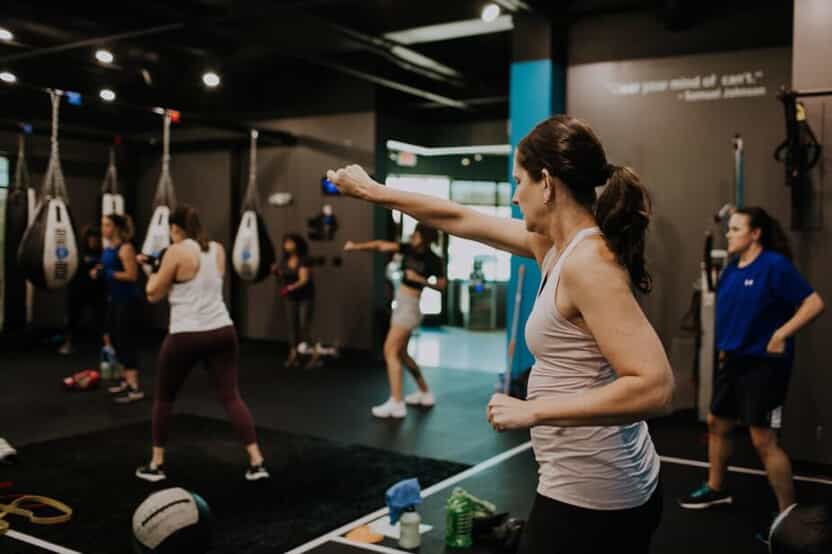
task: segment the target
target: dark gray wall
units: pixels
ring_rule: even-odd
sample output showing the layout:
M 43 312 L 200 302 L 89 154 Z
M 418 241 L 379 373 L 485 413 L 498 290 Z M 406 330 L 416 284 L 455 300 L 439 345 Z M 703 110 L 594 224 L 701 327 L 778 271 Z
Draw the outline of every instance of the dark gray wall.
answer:
M 659 10 L 637 11 L 599 15 L 578 19 L 569 29 L 568 54 L 569 64 L 582 64 L 606 61 L 662 57 L 791 45 L 792 2 L 780 0 L 775 2 L 722 2 L 718 7 L 712 2 L 672 2 L 691 12 L 687 20 L 689 24 L 673 30 L 662 18 Z
M 832 459 L 832 371 L 832 351 L 828 348 L 829 338 L 832 334 L 832 317 L 828 312 L 800 335 L 797 359 L 797 373 L 791 387 L 787 406 L 785 444 L 797 457 L 829 463 Z M 832 42 L 829 30 L 832 23 L 832 3 L 827 0 L 796 0 L 795 5 L 793 63 L 793 87 L 799 90 L 814 89 L 832 89 Z M 819 199 L 822 205 L 826 228 L 819 231 L 792 234 L 798 263 L 808 279 L 829 305 L 832 301 L 832 267 L 829 256 L 832 246 L 832 233 L 827 215 L 832 207 L 832 197 L 821 195 Z M 810 123 L 817 137 L 824 144 L 824 157 L 812 174 L 816 187 L 825 192 L 832 165 L 830 131 L 832 127 L 832 97 L 804 99 Z
M 598 133 L 613 163 L 632 166 L 649 185 L 654 195 L 655 215 L 648 251 L 655 279 L 655 290 L 645 301 L 648 312 L 668 347 L 689 304 L 692 282 L 697 278 L 705 230 L 710 228 L 711 215 L 723 204 L 734 200 L 732 135 L 738 132 L 745 138 L 746 164 L 746 203 L 770 206 L 778 217 L 788 217 L 788 191 L 783 186 L 781 169 L 772 158 L 771 152 L 782 139 L 782 111 L 775 97 L 777 87 L 789 81 L 789 49 L 768 49 L 730 53 L 579 65 L 569 67 L 567 103 L 570 114 L 587 120 Z M 645 82 L 700 76 L 735 74 L 762 71 L 758 84 L 766 89 L 765 96 L 690 102 L 678 97 L 683 91 L 625 95 L 613 93 L 627 86 L 638 87 Z
M 787 226 L 790 219 L 790 192 L 784 185 L 783 168 L 771 158 L 773 149 L 785 138 L 782 108 L 775 95 L 780 86 L 791 83 L 791 48 L 770 48 L 684 56 L 572 65 L 568 73 L 568 113 L 588 120 L 601 137 L 611 161 L 633 166 L 653 190 L 656 212 L 647 251 L 655 279 L 655 291 L 644 300 L 645 309 L 669 350 L 690 301 L 691 285 L 698 276 L 703 237 L 715 209 L 734 198 L 731 136 L 738 131 L 745 141 L 746 204 L 763 206 Z M 826 316 L 800 335 L 794 381 L 786 408 L 784 442 L 797 459 L 825 462 L 832 460 L 829 432 L 823 433 L 822 423 L 832 421 L 828 398 L 832 383 L 828 370 L 832 358 L 824 344 L 832 323 Z M 832 72 L 825 63 L 832 54 L 823 22 L 832 21 L 832 6 L 819 1 L 811 15 L 799 10 L 795 25 L 795 87 L 832 87 Z M 821 294 L 832 290 L 829 262 L 820 254 L 828 251 L 829 231 L 791 233 L 797 265 Z M 644 83 L 716 75 L 716 86 L 646 93 Z M 763 96 L 725 98 L 722 76 L 747 74 L 744 90 L 765 87 Z M 821 100 L 807 103 L 817 135 L 822 136 L 830 121 L 829 105 L 823 122 Z M 708 100 L 685 97 L 722 87 L 722 97 Z M 804 19 L 811 29 L 797 31 Z M 813 46 L 825 40 L 824 49 Z
M 359 163 L 371 172 L 375 162 L 375 114 L 371 112 L 274 120 L 262 124 L 263 128 L 274 127 L 292 132 L 300 136 L 300 145 L 288 148 L 263 148 L 258 151 L 258 187 L 266 221 L 272 238 L 278 246 L 283 235 L 290 232 L 306 234 L 306 220 L 319 213 L 322 205 L 329 202 L 334 208 L 340 225 L 336 240 L 331 242 L 310 242 L 310 256 L 326 258 L 327 265 L 314 269 L 317 307 L 312 333 L 316 339 L 358 349 L 370 349 L 373 345 L 373 317 L 372 290 L 375 278 L 371 253 L 344 254 L 341 250 L 346 239 L 361 241 L 373 239 L 373 211 L 371 205 L 355 200 L 321 195 L 320 179 L 327 169 L 340 167 L 350 163 Z M 246 337 L 283 340 L 287 338 L 283 302 L 279 295 L 277 281 L 271 279 L 256 285 L 242 284 L 240 291 L 240 300 L 236 317 L 241 334 Z M 294 197 L 293 206 L 282 208 L 267 206 L 267 197 L 277 191 L 291 192 Z M 334 255 L 343 257 L 342 267 L 334 267 L 331 262 Z M 246 184 L 248 162 L 242 164 L 241 182 Z

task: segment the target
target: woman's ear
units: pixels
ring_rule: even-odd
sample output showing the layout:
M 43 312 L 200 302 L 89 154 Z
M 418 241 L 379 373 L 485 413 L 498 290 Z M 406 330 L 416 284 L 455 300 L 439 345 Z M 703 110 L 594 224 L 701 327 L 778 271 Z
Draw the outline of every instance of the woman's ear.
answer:
M 542 173 L 543 199 L 545 204 L 549 205 L 553 202 L 555 197 L 554 182 L 547 169 L 543 168 Z

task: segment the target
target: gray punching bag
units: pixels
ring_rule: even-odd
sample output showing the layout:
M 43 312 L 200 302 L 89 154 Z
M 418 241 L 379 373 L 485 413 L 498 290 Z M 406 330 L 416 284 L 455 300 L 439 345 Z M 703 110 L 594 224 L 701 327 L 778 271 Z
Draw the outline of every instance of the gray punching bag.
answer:
M 237 275 L 243 280 L 257 282 L 261 281 L 269 275 L 271 267 L 276 258 L 273 244 L 269 236 L 265 223 L 260 214 L 258 193 L 256 182 L 256 148 L 257 130 L 251 130 L 251 141 L 249 179 L 240 225 L 236 235 L 232 252 L 232 264 Z
M 52 108 L 52 133 L 50 159 L 36 212 L 21 241 L 17 257 L 22 272 L 38 288 L 55 289 L 64 287 L 73 279 L 78 266 L 78 251 L 72 219 L 69 209 L 65 182 L 61 167 L 58 146 L 58 113 L 61 96 L 51 91 Z
M 145 237 L 141 253 L 151 257 L 158 257 L 162 250 L 170 246 L 170 237 L 169 218 L 171 211 L 175 209 L 176 202 L 170 170 L 170 158 L 169 149 L 171 116 L 165 111 L 163 127 L 163 153 L 161 165 L 161 171 L 154 200 L 154 210 Z M 151 270 L 150 266 L 145 266 L 144 271 L 149 274 Z
M 115 148 L 111 146 L 109 162 L 102 185 L 101 214 L 103 216 L 115 214 L 120 215 L 124 215 L 125 205 L 124 197 L 119 193 L 117 172 L 117 168 L 115 162 Z

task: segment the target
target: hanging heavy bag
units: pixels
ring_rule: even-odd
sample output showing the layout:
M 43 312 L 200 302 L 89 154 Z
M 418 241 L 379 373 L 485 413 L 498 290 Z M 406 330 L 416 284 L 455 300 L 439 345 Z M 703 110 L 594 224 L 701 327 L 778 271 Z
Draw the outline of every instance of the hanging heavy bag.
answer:
M 57 137 L 58 131 L 58 112 L 60 104 L 60 95 L 51 91 L 52 108 L 53 106 L 51 149 L 49 163 L 41 193 L 41 199 L 34 218 L 22 238 L 17 255 L 19 266 L 24 275 L 37 287 L 51 289 L 61 288 L 67 285 L 73 278 L 78 266 L 78 250 L 71 216 L 68 206 L 68 199 L 65 182 L 60 163 Z
M 102 185 L 101 214 L 103 216 L 115 214 L 124 215 L 124 209 L 125 205 L 124 198 L 119 192 L 118 185 L 117 170 L 115 162 L 115 149 L 111 146 L 109 162 Z
M 154 211 L 150 221 L 141 251 L 145 255 L 152 258 L 158 257 L 160 252 L 170 246 L 170 236 L 169 219 L 171 211 L 175 208 L 176 202 L 170 170 L 170 157 L 169 148 L 171 116 L 169 112 L 165 112 L 163 127 L 163 153 L 160 176 L 154 201 Z M 149 274 L 151 270 L 150 266 L 145 266 L 144 271 Z
M 27 283 L 17 261 L 17 251 L 23 236 L 30 222 L 30 214 L 34 216 L 34 207 L 30 210 L 30 205 L 35 199 L 35 191 L 31 186 L 25 155 L 25 143 L 24 136 L 20 134 L 18 153 L 14 179 L 6 200 L 5 213 L 4 246 L 4 261 L 0 283 L 3 288 L 0 295 L 3 299 L 2 312 L 3 330 L 19 330 L 25 327 L 27 320 Z
M 269 236 L 265 223 L 260 214 L 258 194 L 256 180 L 256 147 L 257 131 L 252 130 L 251 137 L 249 179 L 240 226 L 237 232 L 232 252 L 232 264 L 239 277 L 244 280 L 258 282 L 270 275 L 270 269 L 276 258 L 273 244 Z

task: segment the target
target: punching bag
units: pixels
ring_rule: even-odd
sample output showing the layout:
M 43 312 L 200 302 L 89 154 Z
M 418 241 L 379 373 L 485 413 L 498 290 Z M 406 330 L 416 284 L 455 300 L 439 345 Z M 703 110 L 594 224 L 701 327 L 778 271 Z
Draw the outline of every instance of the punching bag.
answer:
M 54 90 L 51 94 L 52 106 L 52 128 L 51 149 L 49 163 L 41 192 L 41 198 L 32 221 L 26 230 L 19 246 L 17 257 L 21 271 L 37 287 L 55 289 L 65 287 L 73 278 L 78 266 L 78 251 L 74 229 L 68 206 L 68 198 L 58 150 L 58 112 L 61 98 Z
M 175 207 L 176 201 L 169 167 L 170 163 L 169 145 L 171 114 L 166 111 L 164 116 L 163 131 L 163 154 L 161 166 L 161 171 L 154 200 L 154 211 L 150 220 L 141 253 L 154 258 L 159 256 L 160 252 L 170 246 L 170 238 L 169 217 L 171 212 Z M 150 266 L 145 266 L 144 271 L 149 274 L 151 270 Z
M 17 263 L 17 249 L 30 222 L 30 214 L 34 216 L 34 207 L 30 208 L 36 196 L 35 191 L 31 186 L 25 155 L 25 136 L 20 135 L 18 141 L 18 153 L 13 184 L 8 192 L 5 209 L 5 222 L 4 257 L 2 285 L 3 309 L 3 321 L 2 330 L 20 330 L 26 327 L 27 319 L 27 289 L 32 285 L 27 285 L 26 280 Z
M 115 162 L 115 149 L 111 146 L 109 163 L 106 171 L 102 186 L 101 215 L 104 216 L 115 214 L 120 215 L 124 215 L 124 207 L 125 205 L 124 198 L 119 192 L 118 187 L 117 170 Z
M 270 269 L 276 258 L 273 244 L 269 236 L 265 223 L 260 215 L 258 194 L 256 182 L 256 148 L 257 130 L 251 130 L 251 141 L 249 179 L 241 220 L 234 243 L 232 254 L 232 263 L 235 271 L 242 280 L 258 282 L 266 278 L 270 273 Z

